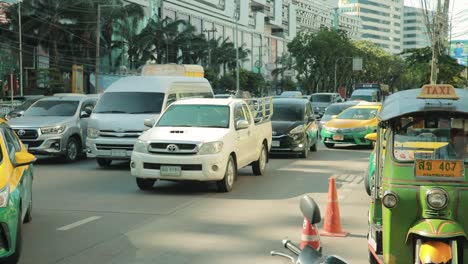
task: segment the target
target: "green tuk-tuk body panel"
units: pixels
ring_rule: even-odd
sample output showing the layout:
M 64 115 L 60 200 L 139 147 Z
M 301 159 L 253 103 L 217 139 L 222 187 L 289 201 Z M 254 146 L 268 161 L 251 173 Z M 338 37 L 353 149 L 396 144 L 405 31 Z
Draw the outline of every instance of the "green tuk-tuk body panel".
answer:
M 467 237 L 463 227 L 457 222 L 451 220 L 437 219 L 423 219 L 425 220 L 420 220 L 412 226 L 407 235 L 407 242 L 410 235 L 414 234 L 426 237 L 434 238 L 438 237 L 439 238 L 464 237 L 466 239 Z

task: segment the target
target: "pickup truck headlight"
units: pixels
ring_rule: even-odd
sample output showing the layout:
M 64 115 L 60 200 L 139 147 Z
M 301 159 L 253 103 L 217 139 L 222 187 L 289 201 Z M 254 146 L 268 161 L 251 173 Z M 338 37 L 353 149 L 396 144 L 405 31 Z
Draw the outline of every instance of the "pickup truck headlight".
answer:
M 207 154 L 214 154 L 218 153 L 222 150 L 223 144 L 223 142 L 219 141 L 215 141 L 217 142 L 211 142 L 203 143 L 199 150 L 198 154 L 202 155 Z
M 143 153 L 148 153 L 148 150 L 149 142 L 141 140 L 137 140 L 135 144 L 134 143 L 134 147 L 133 151 Z
M 41 133 L 44 134 L 60 134 L 64 132 L 66 127 L 65 125 L 58 125 L 60 126 L 43 127 L 41 129 Z
M 4 188 L 0 190 L 0 208 L 3 208 L 7 206 L 8 205 L 9 197 L 9 184 L 7 184 Z
M 95 128 L 92 128 L 88 127 L 87 130 L 87 136 L 90 138 L 97 138 L 99 135 L 99 130 Z

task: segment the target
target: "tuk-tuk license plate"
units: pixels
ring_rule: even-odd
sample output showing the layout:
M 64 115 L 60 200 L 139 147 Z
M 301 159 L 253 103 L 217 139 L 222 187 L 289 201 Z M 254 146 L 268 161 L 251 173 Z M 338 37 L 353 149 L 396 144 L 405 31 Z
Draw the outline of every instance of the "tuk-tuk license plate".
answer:
M 179 166 L 161 166 L 160 168 L 160 172 L 161 176 L 180 176 L 181 174 L 181 167 Z
M 334 134 L 332 137 L 333 140 L 337 140 L 340 141 L 344 140 L 344 136 L 339 134 Z
M 464 176 L 464 166 L 463 161 L 459 160 L 415 160 L 415 175 L 418 177 L 434 177 L 455 178 L 460 178 Z

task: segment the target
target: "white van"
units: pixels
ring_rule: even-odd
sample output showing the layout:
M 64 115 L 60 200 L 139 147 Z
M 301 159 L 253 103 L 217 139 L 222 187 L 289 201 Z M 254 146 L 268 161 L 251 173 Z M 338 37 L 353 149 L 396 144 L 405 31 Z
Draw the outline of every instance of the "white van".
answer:
M 184 98 L 215 98 L 211 85 L 205 78 L 195 77 L 163 76 L 133 76 L 123 78 L 112 84 L 100 97 L 89 119 L 87 135 L 87 149 L 88 157 L 95 157 L 99 166 L 104 167 L 109 166 L 113 160 L 130 160 L 134 144 L 145 129 L 144 124 L 144 119 L 157 119 L 160 113 L 174 101 Z

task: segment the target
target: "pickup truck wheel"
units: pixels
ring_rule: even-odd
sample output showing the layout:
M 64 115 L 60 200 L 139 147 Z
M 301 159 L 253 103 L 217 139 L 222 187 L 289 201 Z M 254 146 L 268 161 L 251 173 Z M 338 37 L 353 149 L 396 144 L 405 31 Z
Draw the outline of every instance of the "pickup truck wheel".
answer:
M 310 146 L 309 139 L 308 137 L 307 137 L 304 143 L 304 150 L 301 152 L 300 157 L 303 158 L 307 159 L 308 157 L 309 151 L 310 149 L 309 144 Z
M 136 183 L 140 190 L 149 190 L 153 187 L 156 180 L 154 179 L 148 179 L 140 178 L 136 178 Z
M 266 167 L 267 159 L 267 152 L 265 146 L 265 144 L 262 144 L 262 147 L 259 159 L 252 164 L 252 168 L 254 175 L 260 176 L 264 175 Z
M 102 167 L 109 167 L 111 165 L 112 161 L 111 159 L 100 158 L 96 158 L 96 160 L 99 166 Z
M 66 146 L 65 161 L 69 163 L 71 163 L 77 161 L 79 158 L 80 154 L 82 151 L 81 145 L 79 145 L 77 140 L 75 138 L 71 137 L 68 141 Z
M 333 143 L 324 143 L 327 148 L 333 148 L 335 144 Z
M 234 160 L 232 156 L 230 156 L 227 165 L 225 174 L 223 179 L 216 182 L 217 186 L 219 192 L 229 192 L 232 190 L 237 171 L 236 166 Z

